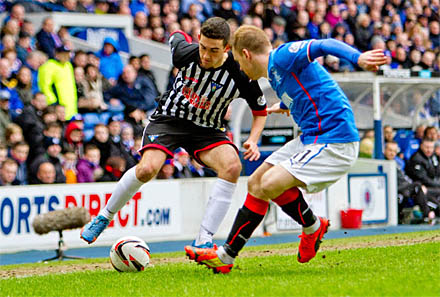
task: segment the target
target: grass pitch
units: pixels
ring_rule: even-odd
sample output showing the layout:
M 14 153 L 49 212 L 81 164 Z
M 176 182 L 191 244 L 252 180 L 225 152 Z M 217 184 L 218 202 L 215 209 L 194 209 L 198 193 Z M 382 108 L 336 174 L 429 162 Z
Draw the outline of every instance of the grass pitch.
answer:
M 33 264 L 0 266 L 0 296 L 427 296 L 440 296 L 440 230 L 433 231 L 342 239 L 325 240 L 317 257 L 307 264 L 301 264 L 296 261 L 297 244 L 285 244 L 245 248 L 231 273 L 227 275 L 214 274 L 209 270 L 185 259 L 183 253 L 153 254 L 151 262 L 153 265 L 141 273 L 118 273 L 112 269 L 107 259 L 94 259 L 43 264 Z

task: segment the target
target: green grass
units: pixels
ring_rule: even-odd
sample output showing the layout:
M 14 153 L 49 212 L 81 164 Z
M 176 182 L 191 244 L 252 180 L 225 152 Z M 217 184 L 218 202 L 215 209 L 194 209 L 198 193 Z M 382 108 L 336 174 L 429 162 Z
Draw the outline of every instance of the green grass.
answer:
M 0 279 L 0 296 L 440 296 L 440 264 L 439 231 L 424 232 L 357 238 L 330 240 L 324 242 L 322 251 L 308 264 L 298 264 L 294 255 L 286 255 L 296 253 L 297 244 L 287 244 L 247 248 L 229 275 L 216 275 L 204 268 L 188 261 L 177 261 L 156 265 L 141 273 L 121 273 L 111 270 L 97 270 L 63 274 L 54 274 L 21 278 Z M 420 243 L 409 245 L 345 249 L 346 245 L 354 247 L 400 240 L 412 240 Z M 0 266 L 1 270 L 12 270 L 41 267 L 48 264 L 29 264 L 21 265 Z M 66 262 L 51 265 L 98 263 L 106 262 L 107 258 Z M 173 257 L 182 258 L 182 253 L 154 254 L 152 261 Z M 268 250 L 277 251 L 271 254 L 264 252 Z

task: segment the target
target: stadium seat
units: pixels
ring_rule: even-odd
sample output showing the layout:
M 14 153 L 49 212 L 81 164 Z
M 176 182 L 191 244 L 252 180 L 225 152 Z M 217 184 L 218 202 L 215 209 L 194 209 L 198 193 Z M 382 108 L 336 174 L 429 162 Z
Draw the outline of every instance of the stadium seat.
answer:
M 107 125 L 109 119 L 112 115 L 112 113 L 110 112 L 103 112 L 99 114 L 99 119 L 101 124 L 102 123 Z
M 96 113 L 85 113 L 84 115 L 83 113 L 84 129 L 94 129 L 95 125 L 101 122 L 98 114 Z
M 407 146 L 405 150 L 403 150 L 404 154 L 404 160 L 409 160 L 414 153 L 419 149 L 420 144 L 420 140 L 418 139 L 412 138 L 414 139 L 410 139 Z

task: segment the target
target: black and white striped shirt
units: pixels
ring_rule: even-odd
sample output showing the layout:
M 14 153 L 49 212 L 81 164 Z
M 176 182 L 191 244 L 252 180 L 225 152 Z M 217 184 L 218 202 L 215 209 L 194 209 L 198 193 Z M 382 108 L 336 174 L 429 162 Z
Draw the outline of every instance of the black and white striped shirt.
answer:
M 257 81 L 250 82 L 248 77 L 244 73 L 240 71 L 238 63 L 234 61 L 232 54 L 230 52 L 227 59 L 221 67 L 213 69 L 205 69 L 199 66 L 199 62 L 200 58 L 198 45 L 186 42 L 184 35 L 180 33 L 174 33 L 170 39 L 171 48 L 173 55 L 173 63 L 179 70 L 172 88 L 159 99 L 159 104 L 156 110 L 152 116 L 152 121 L 165 117 L 172 117 L 190 121 L 198 126 L 220 129 L 224 126 L 224 117 L 231 100 L 238 98 L 244 98 L 249 105 L 254 115 L 266 115 L 266 102 Z

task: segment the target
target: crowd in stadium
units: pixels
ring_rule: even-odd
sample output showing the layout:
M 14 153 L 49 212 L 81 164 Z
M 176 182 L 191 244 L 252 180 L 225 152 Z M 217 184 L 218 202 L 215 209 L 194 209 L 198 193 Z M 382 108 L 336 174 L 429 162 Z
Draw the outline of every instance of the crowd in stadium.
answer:
M 389 59 L 388 68 L 440 71 L 440 1 L 367 0 L 327 1 L 319 0 L 273 1 L 233 1 L 185 0 L 153 1 L 149 0 L 115 1 L 67 0 L 56 2 L 26 0 L 12 3 L 2 2 L 0 9 L 7 13 L 1 28 L 0 91 L 0 185 L 17 185 L 51 183 L 74 183 L 118 180 L 124 172 L 139 161 L 137 150 L 141 145 L 142 131 L 156 105 L 155 98 L 160 94 L 155 77 L 150 68 L 150 58 L 147 53 L 138 57 L 132 56 L 126 65 L 122 62 L 117 41 L 109 37 L 104 40 L 101 50 L 94 52 L 77 51 L 69 40 L 70 31 L 62 26 L 57 32 L 52 17 L 45 18 L 39 29 L 27 18 L 27 13 L 54 11 L 60 12 L 133 15 L 134 35 L 141 38 L 166 43 L 171 32 L 179 29 L 188 33 L 196 42 L 201 23 L 213 15 L 227 19 L 232 31 L 242 24 L 250 24 L 264 29 L 275 47 L 283 42 L 314 38 L 335 38 L 363 51 L 370 49 L 383 49 Z M 167 161 L 157 178 L 172 178 L 206 176 L 215 176 L 214 172 L 191 160 L 186 152 L 182 150 L 177 152 L 174 160 Z M 320 61 L 331 72 L 360 70 L 348 60 L 328 56 Z M 169 77 L 172 83 L 172 70 Z

